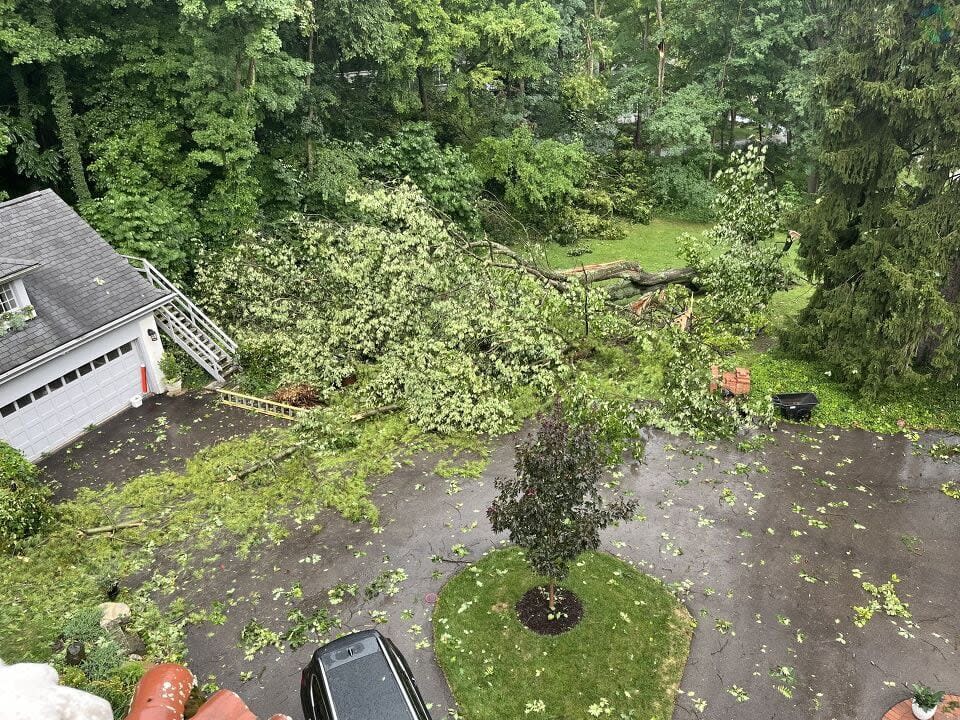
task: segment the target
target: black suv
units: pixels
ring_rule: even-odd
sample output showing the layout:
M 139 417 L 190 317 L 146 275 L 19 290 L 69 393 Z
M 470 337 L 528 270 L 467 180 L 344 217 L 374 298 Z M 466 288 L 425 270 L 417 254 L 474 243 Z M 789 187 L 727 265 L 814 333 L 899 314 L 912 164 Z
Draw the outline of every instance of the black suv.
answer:
M 351 634 L 330 642 L 316 650 L 301 676 L 301 701 L 306 720 L 432 720 L 407 663 L 392 641 L 375 630 L 368 630 Z

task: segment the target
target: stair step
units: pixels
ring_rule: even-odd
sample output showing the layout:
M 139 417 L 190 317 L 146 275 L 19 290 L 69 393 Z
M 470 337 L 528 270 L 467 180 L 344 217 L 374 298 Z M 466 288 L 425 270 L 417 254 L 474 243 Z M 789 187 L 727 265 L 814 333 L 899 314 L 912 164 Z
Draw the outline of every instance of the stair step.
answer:
M 156 310 L 155 315 L 158 326 L 208 373 L 216 379 L 222 381 L 225 375 L 238 368 L 233 359 L 233 354 L 236 350 L 236 343 L 146 259 L 125 256 L 137 270 L 154 286 L 172 295 L 170 302 Z

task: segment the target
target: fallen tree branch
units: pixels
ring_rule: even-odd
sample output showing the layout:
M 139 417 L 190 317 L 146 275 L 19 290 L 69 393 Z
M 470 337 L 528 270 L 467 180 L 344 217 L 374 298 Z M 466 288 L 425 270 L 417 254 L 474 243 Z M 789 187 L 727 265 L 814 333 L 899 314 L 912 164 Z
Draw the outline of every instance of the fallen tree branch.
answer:
M 491 261 L 491 266 L 522 270 L 560 291 L 567 291 L 576 284 L 587 285 L 619 278 L 622 282 L 607 288 L 608 299 L 612 301 L 621 300 L 658 290 L 672 284 L 680 284 L 696 290 L 695 270 L 689 267 L 675 268 L 650 273 L 635 261 L 625 260 L 594 264 L 559 271 L 540 266 L 509 247 L 488 239 L 468 243 L 467 247 L 471 250 L 483 249 L 492 256 L 497 255 L 511 259 L 513 264 Z
M 228 478 L 228 480 L 241 480 L 258 471 L 288 458 L 309 445 L 309 441 L 303 440 L 276 453 L 267 458 L 247 466 Z M 391 404 L 356 413 L 350 417 L 351 422 L 356 423 L 378 415 L 394 411 L 401 407 L 397 404 Z
M 101 526 L 80 530 L 85 536 L 90 536 L 114 532 L 120 530 L 145 526 L 145 521 L 128 521 L 116 524 Z
M 307 445 L 307 441 L 301 441 L 265 459 L 248 466 L 229 478 L 233 480 L 241 480 L 259 470 L 288 458 Z
M 359 422 L 381 414 L 385 414 L 400 409 L 400 404 L 390 404 L 357 413 L 351 416 L 350 420 L 353 422 Z

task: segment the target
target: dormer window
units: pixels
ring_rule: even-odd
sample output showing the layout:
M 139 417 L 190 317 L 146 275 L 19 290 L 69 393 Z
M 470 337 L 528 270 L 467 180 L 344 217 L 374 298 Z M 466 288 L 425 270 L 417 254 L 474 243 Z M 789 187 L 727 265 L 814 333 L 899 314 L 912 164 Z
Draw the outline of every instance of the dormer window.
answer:
M 21 305 L 13 286 L 13 283 L 4 283 L 0 288 L 0 312 L 9 312 L 20 309 Z
M 30 302 L 24 282 L 24 277 L 40 265 L 8 258 L 0 258 L 0 338 L 10 332 L 15 332 L 24 328 L 28 321 L 37 316 Z

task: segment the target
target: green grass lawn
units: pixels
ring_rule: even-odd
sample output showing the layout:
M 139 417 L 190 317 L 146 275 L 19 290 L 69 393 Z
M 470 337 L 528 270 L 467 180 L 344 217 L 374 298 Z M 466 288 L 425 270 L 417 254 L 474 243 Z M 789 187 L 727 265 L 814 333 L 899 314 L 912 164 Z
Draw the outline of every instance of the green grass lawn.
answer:
M 514 606 L 527 590 L 545 582 L 530 570 L 518 549 L 495 550 L 450 580 L 441 592 L 434 615 L 435 651 L 465 720 L 503 720 L 507 718 L 542 717 L 575 720 L 603 717 L 667 720 L 672 716 L 675 696 L 687 657 L 694 623 L 686 609 L 659 582 L 606 553 L 586 553 L 574 565 L 562 585 L 576 593 L 584 604 L 584 617 L 576 627 L 559 636 L 541 636 L 525 628 L 516 617 Z
M 858 427 L 876 432 L 895 433 L 902 430 L 897 421 L 902 421 L 905 428 L 916 430 L 937 429 L 956 431 L 960 428 L 960 383 L 938 383 L 930 381 L 914 384 L 906 384 L 886 390 L 876 397 L 862 396 L 858 390 L 833 379 L 829 367 L 818 363 L 789 357 L 775 349 L 766 353 L 748 352 L 737 357 L 735 364 L 751 368 L 753 394 L 765 397 L 784 392 L 815 392 L 820 403 L 813 416 L 811 423 L 849 427 Z
M 696 234 L 706 229 L 709 225 L 676 219 L 656 217 L 648 225 L 628 224 L 626 235 L 622 240 L 611 242 L 591 240 L 582 244 L 592 249 L 592 252 L 574 257 L 567 255 L 572 246 L 562 246 L 556 243 L 548 243 L 543 246 L 540 256 L 551 267 L 560 269 L 623 259 L 634 260 L 640 263 L 645 269 L 653 271 L 681 265 L 676 237 L 685 232 Z

